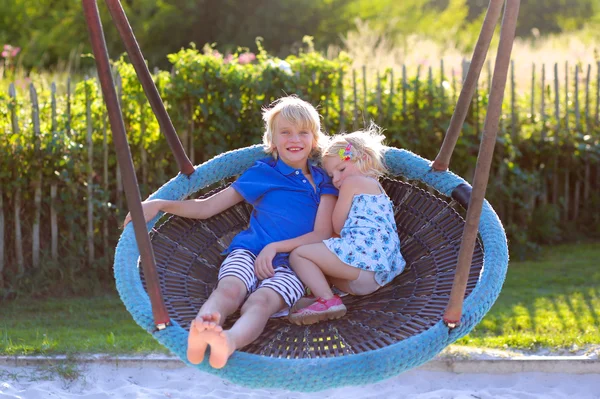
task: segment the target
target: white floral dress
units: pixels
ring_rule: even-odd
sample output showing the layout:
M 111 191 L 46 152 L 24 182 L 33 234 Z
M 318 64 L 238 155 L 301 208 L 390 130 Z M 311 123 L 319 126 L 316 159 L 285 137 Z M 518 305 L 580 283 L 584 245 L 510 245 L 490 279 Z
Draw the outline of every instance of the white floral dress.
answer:
M 375 281 L 382 287 L 404 270 L 406 263 L 400 252 L 400 243 L 395 222 L 392 202 L 384 192 L 380 194 L 359 194 L 354 196 L 347 219 L 341 231 L 340 238 L 332 238 L 322 241 L 343 263 L 368 271 L 375 271 Z

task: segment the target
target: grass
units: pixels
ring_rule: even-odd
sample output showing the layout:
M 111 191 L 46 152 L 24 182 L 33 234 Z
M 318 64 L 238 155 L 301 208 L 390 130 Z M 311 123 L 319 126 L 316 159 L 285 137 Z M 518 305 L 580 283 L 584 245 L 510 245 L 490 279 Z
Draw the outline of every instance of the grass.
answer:
M 497 302 L 479 325 L 466 337 L 460 340 L 457 344 L 493 348 L 517 348 L 521 349 L 558 348 L 572 349 L 600 342 L 600 272 L 596 260 L 600 258 L 600 245 L 595 243 L 554 246 L 545 250 L 541 259 L 536 261 L 511 262 L 504 288 Z M 2 304 L 0 308 L 0 355 L 65 354 L 89 353 L 130 354 L 157 352 L 167 353 L 165 349 L 140 327 L 136 325 L 118 297 L 113 294 L 102 297 L 40 300 L 22 299 Z M 68 378 L 72 370 L 57 370 Z
M 547 249 L 539 261 L 510 262 L 506 280 L 501 294 L 492 309 L 475 329 L 458 343 L 473 346 L 500 348 L 536 349 L 541 348 L 565 348 L 576 349 L 585 345 L 600 343 L 600 269 L 597 264 L 600 254 L 600 246 L 597 242 L 588 244 L 562 245 Z
M 114 294 L 92 298 L 48 299 L 41 300 L 21 299 L 3 304 L 0 313 L 0 355 L 60 354 L 81 353 L 132 353 L 167 352 L 149 334 L 135 323 L 118 296 Z

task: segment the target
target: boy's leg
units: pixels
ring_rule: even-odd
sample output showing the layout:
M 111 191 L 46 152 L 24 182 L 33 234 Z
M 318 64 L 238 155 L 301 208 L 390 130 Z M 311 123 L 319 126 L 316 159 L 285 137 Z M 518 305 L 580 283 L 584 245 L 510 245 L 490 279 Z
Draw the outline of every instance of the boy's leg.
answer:
M 291 307 L 304 294 L 304 287 L 296 275 L 289 266 L 289 258 L 287 254 L 278 254 L 273 261 L 275 275 L 262 281 L 259 287 L 246 301 L 242 307 L 240 317 L 230 330 L 224 331 L 208 343 L 211 347 L 210 364 L 217 369 L 223 367 L 233 352 L 249 344 L 258 338 L 264 329 L 267 322 L 271 316 L 287 307 Z
M 188 338 L 188 345 L 187 356 L 189 361 L 193 364 L 197 364 L 202 363 L 210 335 L 222 333 L 221 325 L 225 319 L 239 308 L 245 298 L 247 291 L 246 285 L 238 277 L 228 276 L 220 280 L 216 288 L 201 308 L 191 326 Z
M 209 361 L 211 366 L 215 368 L 223 368 L 233 352 L 249 344 L 258 338 L 264 329 L 267 322 L 271 316 L 286 306 L 286 304 L 281 295 L 269 288 L 261 288 L 251 294 L 242 307 L 241 312 L 241 316 L 229 330 L 211 334 L 207 339 L 211 349 Z
M 309 287 L 314 295 L 327 300 L 333 297 L 333 293 L 325 276 L 329 276 L 339 280 L 356 280 L 360 274 L 360 269 L 344 263 L 322 243 L 317 243 L 299 247 L 292 252 L 290 256 L 290 262 L 294 270 L 302 282 Z

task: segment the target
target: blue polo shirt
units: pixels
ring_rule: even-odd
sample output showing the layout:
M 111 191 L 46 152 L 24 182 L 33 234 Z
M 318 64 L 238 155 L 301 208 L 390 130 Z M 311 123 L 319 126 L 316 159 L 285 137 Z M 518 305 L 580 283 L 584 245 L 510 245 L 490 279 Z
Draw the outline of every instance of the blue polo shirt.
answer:
M 330 178 L 324 170 L 309 163 L 309 169 L 316 187 L 314 188 L 299 169 L 294 169 L 282 161 L 269 157 L 258 161 L 235 181 L 231 186 L 254 208 L 249 223 L 249 228 L 236 235 L 225 253 L 229 253 L 234 249 L 247 249 L 257 255 L 269 243 L 295 238 L 313 231 L 318 207 L 322 195 L 329 194 L 337 196 L 339 191 L 333 186 Z

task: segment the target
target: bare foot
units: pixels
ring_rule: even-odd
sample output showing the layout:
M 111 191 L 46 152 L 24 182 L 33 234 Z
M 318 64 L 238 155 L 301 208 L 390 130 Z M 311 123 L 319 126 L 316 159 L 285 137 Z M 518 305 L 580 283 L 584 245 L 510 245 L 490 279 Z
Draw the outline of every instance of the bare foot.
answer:
M 203 361 L 208 342 L 208 337 L 213 334 L 218 334 L 223 332 L 222 328 L 219 324 L 221 316 L 218 312 L 213 312 L 215 313 L 199 316 L 191 323 L 190 330 L 188 337 L 188 344 L 187 357 L 191 364 L 198 364 Z
M 236 349 L 227 331 L 220 331 L 212 330 L 206 333 L 207 342 L 211 350 L 210 352 L 209 363 L 213 368 L 219 369 L 225 366 L 229 358 Z

